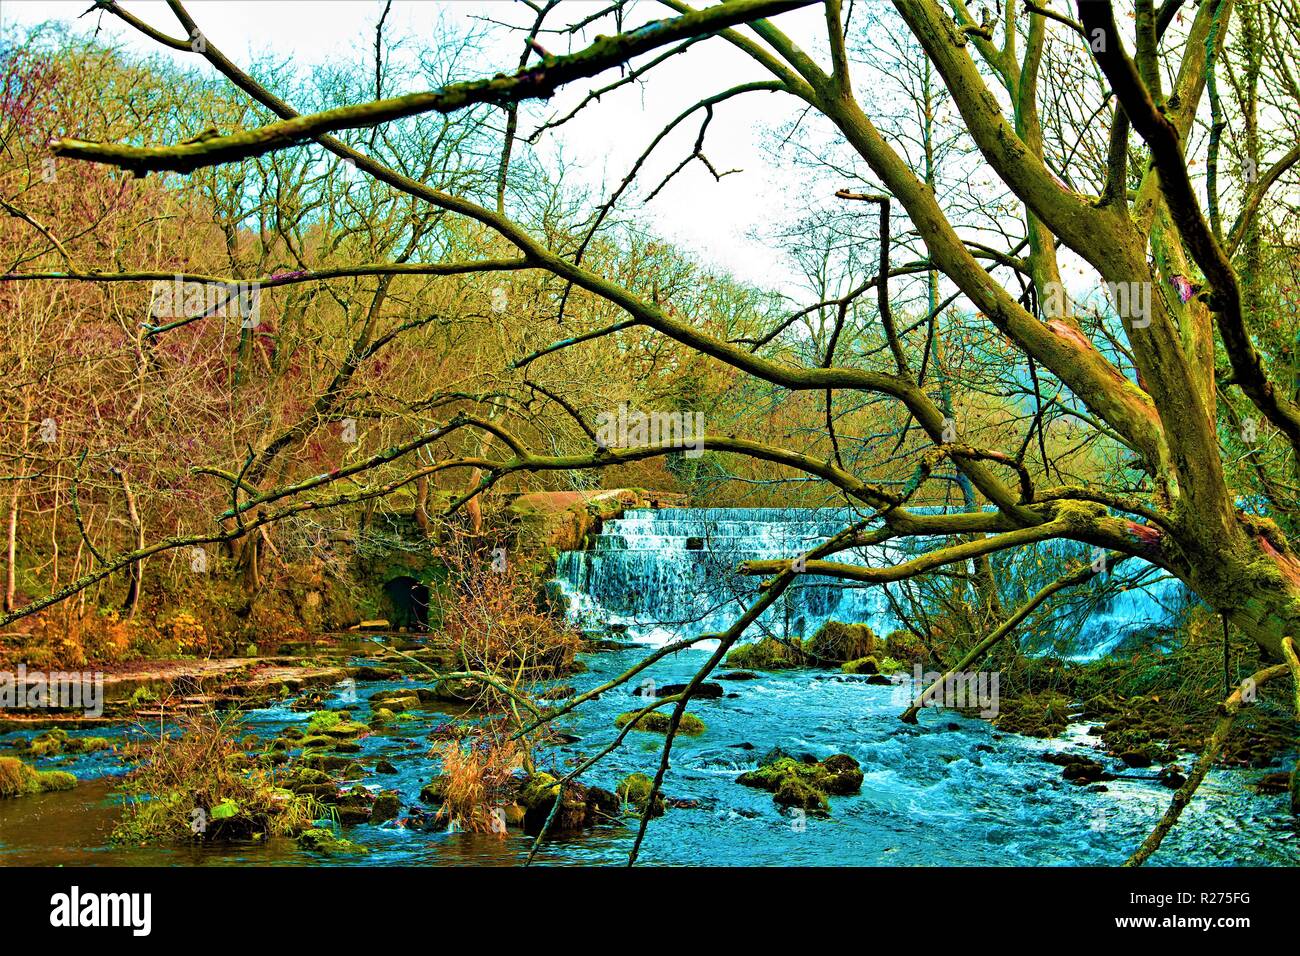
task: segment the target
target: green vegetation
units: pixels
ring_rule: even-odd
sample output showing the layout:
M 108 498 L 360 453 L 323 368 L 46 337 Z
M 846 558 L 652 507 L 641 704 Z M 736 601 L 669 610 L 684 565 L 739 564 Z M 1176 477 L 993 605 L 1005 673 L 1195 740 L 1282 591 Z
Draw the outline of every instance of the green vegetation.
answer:
M 0 757 L 0 798 L 9 798 L 54 791 L 70 790 L 76 787 L 78 780 L 73 774 L 60 771 L 37 771 L 16 758 L 10 757 Z
M 248 753 L 236 743 L 238 726 L 235 719 L 203 715 L 184 718 L 181 734 L 173 738 L 164 736 L 139 749 L 140 762 L 121 787 L 127 798 L 123 816 L 112 832 L 112 842 L 124 844 L 171 843 L 181 841 L 221 842 L 259 840 L 278 835 L 293 835 L 308 827 L 318 814 L 315 799 L 281 787 L 271 775 L 248 761 Z
M 633 729 L 643 731 L 667 734 L 671 724 L 671 715 L 660 711 L 652 711 L 637 718 L 637 712 L 631 711 L 618 715 L 614 725 L 620 729 L 636 720 Z M 686 736 L 699 736 L 707 730 L 705 723 L 697 717 L 689 713 L 683 713 L 676 732 Z
M 814 758 L 796 759 L 777 750 L 764 757 L 757 769 L 742 774 L 736 781 L 740 784 L 772 792 L 775 803 L 782 806 L 801 809 L 815 814 L 830 814 L 829 795 L 842 796 L 857 793 L 860 789 L 864 776 L 857 761 L 847 754 L 837 754 L 818 762 Z

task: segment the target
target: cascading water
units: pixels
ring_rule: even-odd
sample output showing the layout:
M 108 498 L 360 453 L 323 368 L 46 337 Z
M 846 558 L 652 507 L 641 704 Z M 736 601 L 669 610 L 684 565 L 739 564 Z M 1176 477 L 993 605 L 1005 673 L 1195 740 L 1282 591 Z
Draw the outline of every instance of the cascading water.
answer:
M 677 508 L 669 509 L 629 509 L 621 518 L 606 521 L 600 533 L 590 536 L 588 550 L 560 554 L 555 575 L 574 622 L 583 627 L 625 629 L 631 639 L 651 643 L 725 630 L 755 597 L 759 579 L 734 572 L 739 561 L 798 557 L 859 518 L 847 509 L 761 508 Z M 1172 626 L 1192 598 L 1181 584 L 1135 558 L 1116 569 L 1108 588 L 1084 590 L 1068 600 L 1024 640 L 1029 651 L 1053 651 L 1066 657 L 1091 658 L 1108 652 L 1133 635 Z M 881 635 L 901 626 L 899 592 L 882 587 L 807 574 L 758 620 L 748 636 L 807 637 L 828 619 L 866 623 Z M 1091 560 L 1091 549 L 1068 542 L 1049 542 L 1018 552 L 1015 567 L 998 578 L 1017 582 L 1003 600 L 1013 606 L 1063 571 L 1065 558 Z M 930 539 L 912 539 L 843 552 L 833 559 L 878 568 L 895 564 L 939 543 Z

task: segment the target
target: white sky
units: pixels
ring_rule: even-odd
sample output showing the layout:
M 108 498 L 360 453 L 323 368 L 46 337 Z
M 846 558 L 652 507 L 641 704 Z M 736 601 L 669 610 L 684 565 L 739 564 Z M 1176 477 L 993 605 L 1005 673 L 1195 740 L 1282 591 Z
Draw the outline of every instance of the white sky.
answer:
M 647 221 L 658 233 L 745 280 L 792 291 L 794 273 L 783 256 L 749 237 L 752 230 L 769 225 L 800 191 L 815 188 L 788 167 L 779 172 L 764 159 L 763 134 L 797 114 L 794 99 L 781 94 L 751 93 L 718 106 L 704 150 L 717 170 L 743 169 L 716 182 L 699 162 L 692 163 L 645 210 Z M 651 73 L 648 84 L 623 88 L 606 97 L 557 132 L 548 149 L 561 148 L 572 172 L 600 194 L 615 186 L 662 126 L 703 96 L 749 80 L 769 78 L 757 66 L 723 40 L 713 38 Z M 259 54 L 288 58 L 305 69 L 319 63 L 372 56 L 374 28 L 383 6 L 379 0 L 190 0 L 187 7 L 210 42 L 242 66 Z M 94 13 L 82 17 L 91 0 L 0 0 L 0 25 L 30 25 L 56 19 L 87 33 L 102 23 L 101 39 L 144 54 L 161 53 L 195 69 L 211 70 L 199 57 L 165 50 L 111 15 Z M 481 14 L 518 24 L 532 17 L 526 6 L 504 0 L 398 0 L 385 23 L 389 37 L 410 36 L 416 46 L 441 16 L 468 30 Z M 690 153 L 703 113 L 685 122 L 659 149 L 643 180 L 654 183 Z M 776 20 L 805 50 L 821 49 L 821 10 L 815 7 L 782 15 Z M 520 52 L 520 36 L 495 27 L 490 35 L 500 39 L 484 51 L 483 73 L 515 70 Z M 164 3 L 153 0 L 124 0 L 123 7 L 165 33 L 179 35 L 178 23 Z M 594 83 L 588 81 L 531 111 L 565 111 Z M 670 16 L 671 10 L 648 0 L 635 8 L 639 20 Z M 606 0 L 569 0 L 580 15 L 603 7 Z M 831 191 L 824 183 L 816 186 L 818 203 Z M 577 19 L 574 11 L 561 9 L 559 20 Z M 531 131 L 533 125 L 521 121 L 521 131 Z M 643 208 L 635 201 L 624 212 Z M 609 82 L 613 72 L 594 82 Z

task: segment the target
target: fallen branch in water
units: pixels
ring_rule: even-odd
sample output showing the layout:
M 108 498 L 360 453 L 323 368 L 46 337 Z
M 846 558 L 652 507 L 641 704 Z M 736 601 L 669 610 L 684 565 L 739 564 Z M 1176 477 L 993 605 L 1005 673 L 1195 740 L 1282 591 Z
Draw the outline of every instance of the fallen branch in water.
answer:
M 1287 674 L 1291 670 L 1287 664 L 1279 664 L 1261 670 L 1245 680 L 1220 706 L 1221 713 L 1212 730 L 1202 754 L 1186 781 L 1175 793 L 1169 807 L 1155 827 L 1139 847 L 1122 866 L 1128 867 L 1141 866 L 1159 847 L 1165 837 L 1175 824 L 1215 761 L 1241 707 L 1253 701 L 1254 688 L 1270 679 Z M 1246 701 L 1247 691 L 1251 699 Z

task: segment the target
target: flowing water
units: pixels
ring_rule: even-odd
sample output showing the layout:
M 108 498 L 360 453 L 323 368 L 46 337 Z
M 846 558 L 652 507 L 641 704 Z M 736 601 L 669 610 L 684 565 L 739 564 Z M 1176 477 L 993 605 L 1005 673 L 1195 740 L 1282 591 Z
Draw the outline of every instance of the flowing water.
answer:
M 1148 771 L 1127 770 L 1100 756 L 1084 725 L 1073 725 L 1061 740 L 1041 741 L 999 733 L 985 721 L 927 708 L 915 727 L 898 721 L 905 690 L 831 672 L 799 670 L 721 682 L 727 696 L 690 704 L 708 728 L 701 737 L 677 739 L 665 783 L 667 796 L 695 802 L 652 821 L 639 859 L 645 863 L 700 865 L 1117 865 L 1135 848 L 1167 806 L 1171 795 Z M 592 551 L 562 556 L 558 574 L 576 615 L 623 625 L 643 643 L 724 626 L 750 582 L 727 577 L 722 557 L 780 557 L 842 527 L 838 514 L 726 510 L 633 513 L 606 524 Z M 520 834 L 486 835 L 423 829 L 408 821 L 345 827 L 343 835 L 371 849 L 365 856 L 324 857 L 300 850 L 289 840 L 239 847 L 109 848 L 104 841 L 118 812 L 112 792 L 114 776 L 125 770 L 115 753 L 35 761 L 41 769 L 70 769 L 84 781 L 75 791 L 0 801 L 0 864 L 450 865 L 519 863 L 532 840 Z M 1300 864 L 1300 837 L 1283 795 L 1253 797 L 1248 785 L 1264 771 L 1213 771 L 1151 864 Z M 843 751 L 860 761 L 865 777 L 860 794 L 832 798 L 829 819 L 805 818 L 782 812 L 765 792 L 739 786 L 734 779 L 774 746 L 820 758 Z M 426 736 L 450 715 L 418 710 L 414 720 L 361 739 L 364 787 L 399 790 L 408 808 L 417 807 L 419 790 L 437 771 Z M 774 632 L 807 633 L 827 617 L 866 621 L 887 632 L 892 611 L 876 592 L 808 581 L 790 604 L 766 623 Z M 610 691 L 561 721 L 560 729 L 577 739 L 546 751 L 539 763 L 563 771 L 612 740 L 616 715 L 644 704 L 635 687 Z M 614 864 L 627 860 L 635 822 L 548 841 L 537 860 L 549 864 Z M 1130 593 L 1093 612 L 1070 639 L 1085 654 L 1088 639 L 1114 642 L 1113 628 L 1171 613 L 1179 595 L 1136 596 Z M 664 738 L 654 733 L 632 732 L 623 746 L 586 775 L 583 781 L 610 789 L 629 772 L 655 773 Z M 1098 756 L 1120 777 L 1099 790 L 1070 785 L 1042 755 L 1055 750 Z M 631 668 L 647 651 L 646 646 L 583 655 L 589 670 L 561 682 L 585 690 Z M 268 739 L 309 718 L 283 703 L 245 714 L 246 731 Z M 644 674 L 660 685 L 688 680 L 706 659 L 706 650 L 694 648 L 661 659 Z M 389 680 L 339 688 L 330 705 L 365 719 L 370 694 L 410 683 Z M 97 735 L 139 733 L 124 727 L 94 730 Z M 375 772 L 381 758 L 398 768 L 395 774 Z M 15 743 L 12 734 L 0 737 L 0 747 Z

